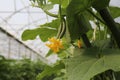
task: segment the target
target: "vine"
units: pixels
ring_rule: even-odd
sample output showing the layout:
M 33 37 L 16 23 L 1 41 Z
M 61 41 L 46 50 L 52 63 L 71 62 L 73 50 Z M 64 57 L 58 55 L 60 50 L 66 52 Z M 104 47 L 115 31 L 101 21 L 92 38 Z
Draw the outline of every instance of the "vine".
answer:
M 111 8 L 113 7 L 109 5 L 110 0 L 31 0 L 34 5 L 40 8 L 48 15 L 52 17 L 55 17 L 55 19 L 48 23 L 41 25 L 38 28 L 30 30 L 25 30 L 22 35 L 22 39 L 24 40 L 35 39 L 39 34 L 40 39 L 44 41 L 42 42 L 46 42 L 51 43 L 46 45 L 50 48 L 50 49 L 46 56 L 47 57 L 52 55 L 50 54 L 56 54 L 56 52 L 60 60 L 59 60 L 50 68 L 46 68 L 44 72 L 43 73 L 38 75 L 37 80 L 42 80 L 43 77 L 47 75 L 52 75 L 53 73 L 57 77 L 53 80 L 59 80 L 57 79 L 64 80 L 119 80 L 120 78 L 116 75 L 119 75 L 120 71 L 120 67 L 119 69 L 120 63 L 118 62 L 120 59 L 120 49 L 119 51 L 120 45 L 120 36 L 119 23 L 117 24 L 112 17 L 113 16 L 120 17 L 120 14 L 117 14 L 112 13 L 112 14 L 112 16 L 108 10 L 109 7 L 111 12 L 115 11 L 116 9 L 116 13 L 119 13 L 120 9 L 120 8 Z M 49 13 L 49 9 L 45 9 L 46 6 L 52 7 L 55 5 L 59 5 L 58 10 L 58 14 Z M 95 39 L 91 40 L 92 37 L 93 39 L 93 33 Z M 94 26 L 97 26 L 94 31 L 93 26 L 94 28 Z M 94 23 L 95 24 L 91 24 L 90 21 Z

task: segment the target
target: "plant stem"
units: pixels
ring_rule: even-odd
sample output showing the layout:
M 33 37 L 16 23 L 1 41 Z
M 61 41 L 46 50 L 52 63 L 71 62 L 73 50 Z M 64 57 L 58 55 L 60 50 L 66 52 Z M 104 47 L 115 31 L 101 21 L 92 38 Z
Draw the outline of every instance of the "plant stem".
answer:
M 56 14 L 54 14 L 50 12 L 47 10 L 46 11 L 43 7 L 37 6 L 33 6 L 36 7 L 41 8 L 46 14 L 52 17 L 58 18 L 59 16 Z
M 83 41 L 87 48 L 88 48 L 92 47 L 90 42 L 86 34 L 84 34 L 80 37 L 82 37 Z
M 46 14 L 52 17 L 58 18 L 58 15 L 56 14 L 51 13 L 46 10 L 43 10 Z
M 103 19 L 106 23 L 107 27 L 109 28 L 112 33 L 113 37 L 114 35 L 114 39 L 115 39 L 118 46 L 120 49 L 120 31 L 119 31 L 115 22 L 107 9 L 108 8 L 105 8 L 103 9 L 99 11 L 98 11 Z
M 99 37 L 99 40 L 101 40 L 101 34 L 100 23 L 98 21 L 94 23 L 97 25 L 99 31 L 99 35 L 98 33 Z
M 106 25 L 106 23 L 97 16 L 91 11 L 88 9 L 86 10 L 94 17 L 102 23 Z
M 92 47 L 90 42 L 86 34 L 87 33 L 83 33 L 81 36 L 83 40 L 83 41 L 87 48 L 88 48 Z M 88 25 L 83 24 L 84 22 L 80 19 L 79 14 L 80 13 L 76 14 L 76 17 L 79 28 L 82 24 L 83 26 L 81 27 L 87 27 Z M 82 18 L 84 19 L 83 16 Z

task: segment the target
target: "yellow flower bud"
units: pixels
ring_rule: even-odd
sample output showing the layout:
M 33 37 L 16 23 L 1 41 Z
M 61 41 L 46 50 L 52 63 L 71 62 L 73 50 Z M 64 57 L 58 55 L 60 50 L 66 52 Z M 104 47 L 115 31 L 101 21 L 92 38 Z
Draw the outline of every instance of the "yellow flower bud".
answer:
M 77 44 L 80 49 L 82 46 L 82 44 L 80 40 L 78 40 Z

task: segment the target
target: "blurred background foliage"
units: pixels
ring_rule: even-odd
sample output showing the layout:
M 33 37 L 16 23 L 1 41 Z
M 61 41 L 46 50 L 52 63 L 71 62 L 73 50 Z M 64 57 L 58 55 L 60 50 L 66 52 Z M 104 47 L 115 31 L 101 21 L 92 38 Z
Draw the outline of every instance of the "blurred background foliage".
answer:
M 43 72 L 45 68 L 45 66 L 48 66 L 40 61 L 32 61 L 28 59 L 17 60 L 11 59 L 6 59 L 2 56 L 0 56 L 0 80 L 36 80 L 36 76 L 39 75 L 37 74 Z M 50 74 L 52 75 L 45 76 L 41 79 L 43 80 L 54 80 L 52 79 L 56 76 L 54 74 Z

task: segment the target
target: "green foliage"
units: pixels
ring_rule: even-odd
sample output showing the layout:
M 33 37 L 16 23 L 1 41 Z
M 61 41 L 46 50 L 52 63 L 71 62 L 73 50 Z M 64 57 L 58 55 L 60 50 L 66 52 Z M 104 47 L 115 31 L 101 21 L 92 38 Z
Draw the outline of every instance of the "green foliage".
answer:
M 48 4 L 43 7 L 44 10 L 48 10 L 53 9 L 53 5 L 52 4 Z
M 62 62 L 52 67 L 50 66 L 45 66 L 44 71 L 37 76 L 37 80 L 113 80 L 115 79 L 111 78 L 115 74 L 114 78 L 116 78 L 116 80 L 119 80 L 120 70 L 120 61 L 119 63 L 120 55 L 120 51 L 116 45 L 120 43 L 116 42 L 120 40 L 117 39 L 120 39 L 119 36 L 120 31 L 118 30 L 120 25 L 119 23 L 115 23 L 113 18 L 116 18 L 120 16 L 120 11 L 118 7 L 112 7 L 110 6 L 109 9 L 112 15 L 112 17 L 110 16 L 108 11 L 106 9 L 109 5 L 110 0 L 47 0 L 31 0 L 36 4 L 38 4 L 38 7 L 42 9 L 44 12 L 50 16 L 57 18 L 57 19 L 52 21 L 52 22 L 42 25 L 38 28 L 31 30 L 27 30 L 23 32 L 22 39 L 25 40 L 32 40 L 36 38 L 36 36 L 39 36 L 42 41 L 47 41 L 48 38 L 52 37 L 57 36 L 57 39 L 62 38 L 63 42 L 66 41 L 64 47 L 64 49 L 59 52 L 58 51 L 58 56 L 61 60 L 65 59 L 65 66 Z M 54 14 L 48 12 L 48 10 L 52 9 L 54 5 L 56 5 L 57 4 L 59 5 L 58 14 L 54 15 Z M 78 48 L 77 44 L 78 46 L 77 40 L 82 38 L 82 47 Z M 108 74 L 109 70 L 115 71 L 106 77 L 105 74 Z M 88 22 L 91 21 L 95 24 L 92 27 L 94 27 L 91 31 L 91 24 Z M 66 34 L 64 36 L 60 37 L 60 35 L 64 30 Z M 53 53 L 51 49 L 46 56 L 47 57 Z M 113 36 L 113 31 L 118 34 L 116 39 L 114 34 Z M 92 48 L 87 48 L 87 47 L 88 42 L 90 44 Z M 87 35 L 86 38 L 81 35 Z M 97 79 L 96 76 L 100 76 Z M 109 14 L 104 14 L 104 13 L 108 13 Z M 112 27 L 110 24 L 112 23 Z M 105 77 L 105 79 L 103 78 L 101 77 Z M 117 29 L 116 31 L 114 30 Z M 64 70 L 63 72 L 61 71 Z
M 118 7 L 114 7 L 110 6 L 109 9 L 112 16 L 114 18 L 120 17 L 120 8 Z
M 24 31 L 23 35 L 22 36 L 22 40 L 30 40 L 28 39 L 32 40 L 36 38 L 37 36 L 38 34 L 40 38 L 42 41 L 47 41 L 49 37 L 52 37 L 56 35 L 57 34 L 57 30 L 53 29 L 45 28 L 36 28 L 38 29 L 28 30 Z
M 61 69 L 64 69 L 65 67 L 66 66 L 62 63 L 58 63 L 58 64 L 52 67 L 51 66 L 47 66 L 43 69 L 45 70 L 37 76 L 37 80 L 42 80 L 44 77 L 53 75 L 53 73 L 56 77 L 56 75 L 61 73 Z
M 74 20 L 73 20 L 74 22 L 72 22 L 70 21 L 71 19 L 67 18 L 68 19 L 68 23 L 70 24 L 68 25 L 68 30 L 69 30 L 70 37 L 72 42 L 73 41 L 79 38 L 83 34 L 87 32 L 88 32 L 91 27 L 90 23 L 89 23 L 88 18 L 87 18 L 83 14 L 81 14 L 75 17 L 74 17 Z M 77 18 L 77 19 L 76 19 Z M 70 22 L 69 22 L 70 21 Z
M 109 5 L 110 0 L 94 0 L 93 4 L 92 5 L 95 9 L 99 11 L 100 10 L 104 9 L 105 8 Z
M 92 3 L 94 0 L 83 0 L 85 1 L 81 0 L 72 0 L 69 5 L 68 4 L 67 10 L 69 14 L 73 15 L 79 12 L 83 12 L 84 11 L 88 8 L 91 7 Z M 69 12 L 70 12 L 71 13 L 69 13 Z
M 87 1 L 89 0 L 83 0 L 85 1 L 81 0 L 72 0 L 68 6 L 67 9 L 67 13 L 66 17 L 67 15 L 68 29 L 71 39 L 72 40 L 78 39 L 82 34 L 87 32 L 89 29 L 90 25 L 87 18 L 86 18 L 84 14 L 83 16 L 84 13 L 83 12 L 88 8 L 91 6 L 92 2 L 91 0 Z M 78 13 L 80 13 L 80 15 L 78 16 Z M 79 17 L 78 20 L 77 17 Z
M 98 49 L 93 49 L 95 48 L 91 49 L 79 50 L 81 49 L 77 50 L 76 48 L 74 54 L 80 54 L 72 58 L 66 60 L 67 72 L 68 80 L 89 80 L 94 76 L 107 70 L 111 69 L 115 71 L 120 71 L 119 65 L 120 66 L 119 60 L 120 56 L 120 50 L 116 49 L 107 49 L 99 51 L 101 50 Z
M 29 30 L 29 29 L 24 31 L 22 35 L 22 40 L 25 40 L 23 41 L 28 40 L 32 40 L 36 38 L 38 35 L 42 41 L 47 41 L 48 39 L 49 38 L 57 35 L 57 31 L 60 24 L 60 23 L 59 19 L 55 19 L 57 20 L 53 20 L 52 22 L 48 23 L 45 24 L 40 26 L 40 28 L 33 29 Z
M 44 64 L 43 64 L 39 62 L 33 62 L 27 59 L 21 60 L 14 60 L 10 59 L 12 60 L 8 59 L 0 59 L 0 80 L 35 80 L 36 77 L 38 73 L 42 72 L 44 67 Z
M 42 24 L 44 25 L 40 25 L 40 27 L 46 27 L 53 28 L 57 29 L 60 25 L 60 19 L 59 18 L 57 19 L 51 21 L 53 22 Z
M 115 76 L 116 74 L 116 80 L 120 80 L 120 76 L 118 75 L 120 75 L 120 71 L 118 72 L 116 72 Z
M 66 8 L 69 3 L 69 0 L 48 0 L 53 4 L 61 4 L 62 8 Z

